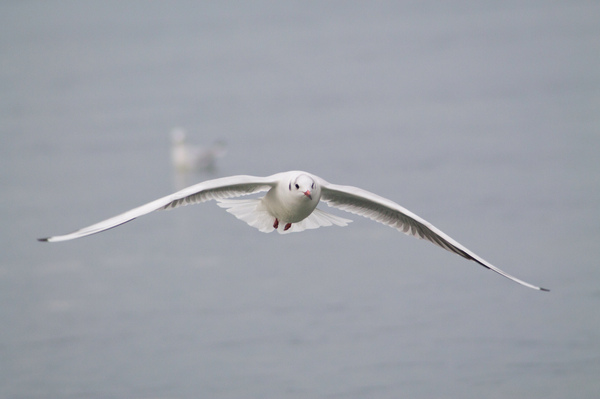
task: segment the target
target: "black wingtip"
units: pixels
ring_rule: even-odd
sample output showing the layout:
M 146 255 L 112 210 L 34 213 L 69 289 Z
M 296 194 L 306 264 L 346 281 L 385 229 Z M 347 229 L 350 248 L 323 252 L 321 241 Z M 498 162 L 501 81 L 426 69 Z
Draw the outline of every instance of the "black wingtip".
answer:
M 48 242 L 49 240 L 49 238 L 38 238 L 37 241 L 44 242 Z
M 540 287 L 540 290 L 546 292 L 550 292 L 550 290 L 546 288 Z

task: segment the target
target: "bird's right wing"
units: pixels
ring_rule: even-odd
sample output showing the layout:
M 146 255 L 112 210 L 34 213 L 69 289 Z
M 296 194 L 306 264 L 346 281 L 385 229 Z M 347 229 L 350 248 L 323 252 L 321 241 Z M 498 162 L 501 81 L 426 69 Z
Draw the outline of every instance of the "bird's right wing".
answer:
M 277 184 L 280 173 L 266 177 L 259 177 L 242 175 L 226 177 L 202 182 L 123 213 L 113 217 L 68 234 L 38 239 L 40 241 L 53 242 L 64 241 L 82 237 L 101 232 L 110 229 L 157 210 L 170 209 L 215 199 L 232 198 L 268 190 Z

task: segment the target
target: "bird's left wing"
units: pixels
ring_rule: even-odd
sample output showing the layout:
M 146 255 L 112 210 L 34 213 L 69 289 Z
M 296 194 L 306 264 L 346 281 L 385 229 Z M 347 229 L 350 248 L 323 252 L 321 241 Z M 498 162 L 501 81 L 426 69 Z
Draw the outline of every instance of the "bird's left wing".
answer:
M 429 241 L 449 251 L 457 254 L 467 259 L 472 260 L 489 269 L 524 286 L 538 290 L 547 291 L 549 290 L 530 284 L 515 277 L 494 266 L 477 255 L 425 220 L 392 201 L 365 190 L 356 187 L 331 184 L 321 179 L 321 199 L 329 205 L 373 220 L 397 229 L 405 234 Z
M 110 229 L 157 210 L 169 209 L 202 202 L 214 199 L 231 198 L 268 190 L 277 184 L 279 175 L 274 175 L 267 177 L 260 177 L 239 175 L 206 181 L 186 188 L 179 191 L 95 224 L 86 227 L 69 234 L 38 239 L 39 241 L 56 242 L 69 240 L 86 236 Z

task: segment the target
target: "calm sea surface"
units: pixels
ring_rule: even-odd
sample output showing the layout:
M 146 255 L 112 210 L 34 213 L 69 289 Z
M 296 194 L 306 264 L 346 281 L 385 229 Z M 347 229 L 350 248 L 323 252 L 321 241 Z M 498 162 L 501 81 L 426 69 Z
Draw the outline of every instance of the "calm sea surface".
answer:
M 76 2 L 6 1 L 0 5 L 0 398 L 596 398 L 600 387 L 600 3 L 588 1 L 422 2 L 192 2 L 100 1 Z M 35 238 L 72 231 L 172 192 L 182 184 L 235 174 L 265 175 L 292 169 L 307 170 L 335 183 L 359 186 L 394 200 L 428 220 L 494 264 L 524 280 L 550 288 L 550 294 L 532 291 L 434 246 L 357 216 L 347 228 L 331 227 L 286 236 L 261 234 L 211 203 L 156 213 L 104 233 L 72 242 L 44 245 Z M 183 126 L 197 145 L 226 139 L 229 150 L 214 172 L 177 176 L 169 163 L 170 129 Z

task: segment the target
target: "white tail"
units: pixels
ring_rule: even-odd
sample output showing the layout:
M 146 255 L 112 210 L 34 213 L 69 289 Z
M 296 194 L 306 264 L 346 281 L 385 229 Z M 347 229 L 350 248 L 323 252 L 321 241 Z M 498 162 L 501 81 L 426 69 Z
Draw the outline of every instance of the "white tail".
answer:
M 262 199 L 218 199 L 218 205 L 223 208 L 226 208 L 228 212 L 232 214 L 237 218 L 256 228 L 261 232 L 268 233 L 273 231 L 274 218 L 267 210 L 263 203 Z M 304 230 L 335 225 L 340 226 L 345 226 L 353 220 L 347 219 L 330 214 L 316 208 L 307 218 L 299 222 L 295 223 L 286 231 L 284 231 L 285 221 L 280 221 L 278 230 L 278 233 L 283 234 L 294 232 L 300 232 Z

